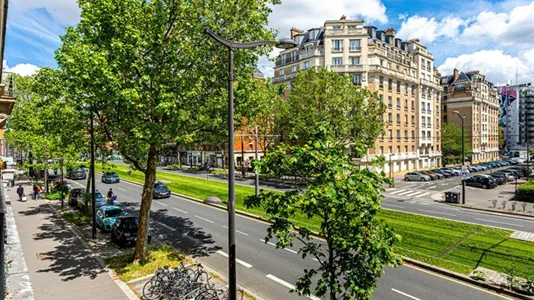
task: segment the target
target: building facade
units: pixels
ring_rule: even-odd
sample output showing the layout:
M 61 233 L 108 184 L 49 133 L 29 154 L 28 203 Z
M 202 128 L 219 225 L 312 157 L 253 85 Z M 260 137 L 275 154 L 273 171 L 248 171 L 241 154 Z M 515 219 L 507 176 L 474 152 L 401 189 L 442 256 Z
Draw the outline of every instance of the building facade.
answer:
M 529 128 L 534 126 L 534 87 L 529 83 L 516 85 L 500 87 L 501 112 L 499 124 L 504 136 L 505 146 L 503 150 L 509 152 L 526 151 L 527 147 L 526 144 L 528 139 L 531 145 L 534 140 L 534 129 Z
M 287 84 L 290 90 L 294 79 L 299 71 L 314 67 L 322 67 L 351 77 L 354 84 L 360 85 L 378 93 L 380 100 L 388 106 L 383 118 L 386 124 L 385 132 L 359 161 L 362 166 L 370 166 L 373 159 L 381 155 L 385 156 L 388 163 L 381 169 L 388 174 L 400 174 L 410 171 L 441 167 L 440 116 L 440 101 L 442 88 L 439 84 L 439 74 L 434 66 L 432 54 L 417 39 L 406 41 L 396 38 L 394 29 L 378 30 L 373 26 L 365 26 L 364 20 L 348 20 L 344 16 L 339 20 L 327 20 L 323 26 L 304 31 L 291 28 L 291 37 L 299 46 L 282 51 L 276 61 L 273 82 Z
M 467 137 L 471 145 L 472 153 L 465 156 L 471 157 L 471 162 L 474 163 L 487 161 L 499 158 L 498 133 L 499 113 L 500 109 L 499 102 L 500 95 L 497 89 L 492 83 L 487 81 L 486 77 L 478 71 L 473 71 L 465 73 L 454 69 L 454 74 L 441 77 L 441 84 L 444 89 L 442 102 L 443 120 L 446 123 L 452 123 L 461 126 L 461 119 L 453 112 L 457 111 L 463 116 L 465 116 L 464 125 L 464 129 Z

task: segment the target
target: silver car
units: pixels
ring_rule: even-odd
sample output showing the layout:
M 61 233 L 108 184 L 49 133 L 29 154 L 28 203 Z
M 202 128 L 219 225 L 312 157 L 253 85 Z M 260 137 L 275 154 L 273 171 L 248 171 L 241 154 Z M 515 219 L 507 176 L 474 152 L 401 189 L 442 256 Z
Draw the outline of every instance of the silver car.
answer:
M 419 172 L 408 172 L 410 173 L 406 173 L 404 179 L 406 181 L 430 181 L 431 179 L 431 177 L 427 175 L 423 174 Z

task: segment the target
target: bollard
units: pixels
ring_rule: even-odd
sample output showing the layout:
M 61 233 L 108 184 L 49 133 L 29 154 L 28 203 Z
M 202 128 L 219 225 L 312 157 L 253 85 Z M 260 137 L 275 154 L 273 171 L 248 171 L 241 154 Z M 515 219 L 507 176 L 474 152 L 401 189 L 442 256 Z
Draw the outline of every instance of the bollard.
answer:
M 521 205 L 523 209 L 523 212 L 527 211 L 526 210 L 527 203 L 525 202 L 524 201 Z
M 498 201 L 496 200 L 492 200 L 493 208 L 494 209 L 495 209 Z
M 516 209 L 517 202 L 513 201 L 515 202 L 512 202 L 512 211 L 515 211 L 515 207 Z
M 507 201 L 502 201 L 502 209 L 504 210 L 506 206 Z

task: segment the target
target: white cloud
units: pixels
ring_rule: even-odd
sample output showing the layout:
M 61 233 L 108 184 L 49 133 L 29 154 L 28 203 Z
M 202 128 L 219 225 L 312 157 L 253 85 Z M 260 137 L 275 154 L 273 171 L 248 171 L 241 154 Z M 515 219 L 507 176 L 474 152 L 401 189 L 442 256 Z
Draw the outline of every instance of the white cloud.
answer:
M 518 57 L 504 54 L 502 50 L 484 50 L 468 54 L 463 54 L 457 57 L 448 58 L 437 68 L 443 76 L 453 74 L 453 69 L 456 68 L 462 72 L 477 70 L 484 74 L 489 81 L 495 84 L 500 85 L 513 82 L 515 85 L 516 71 L 516 65 L 519 84 L 520 83 L 532 82 L 533 76 L 532 64 L 534 64 L 534 50 L 524 52 Z
M 9 67 L 6 60 L 4 60 L 3 63 L 3 68 L 5 71 L 15 73 L 24 76 L 32 75 L 36 73 L 40 68 L 32 64 L 26 63 L 18 64 L 13 67 Z
M 81 11 L 77 4 L 76 0 L 17 0 L 10 3 L 13 10 L 20 12 L 24 12 L 29 10 L 38 9 L 45 9 L 56 22 L 63 25 L 73 25 L 77 24 L 80 19 L 80 13 Z
M 444 18 L 439 22 L 434 18 L 429 18 L 416 15 L 405 19 L 402 23 L 397 35 L 399 38 L 406 39 L 418 38 L 424 43 L 432 43 L 437 38 L 441 36 L 452 38 L 456 37 L 458 34 L 460 26 L 466 22 L 458 17 L 451 16 Z

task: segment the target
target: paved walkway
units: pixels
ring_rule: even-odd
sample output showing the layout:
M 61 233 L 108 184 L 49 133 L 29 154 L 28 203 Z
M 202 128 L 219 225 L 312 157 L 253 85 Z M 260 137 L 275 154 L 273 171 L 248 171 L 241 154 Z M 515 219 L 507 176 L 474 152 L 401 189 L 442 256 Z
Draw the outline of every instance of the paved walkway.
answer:
M 5 189 L 5 194 L 9 197 L 22 247 L 21 251 L 26 262 L 27 270 L 33 289 L 35 299 L 100 299 L 129 299 L 111 277 L 106 269 L 102 268 L 84 242 L 74 233 L 63 219 L 56 211 L 53 206 L 44 200 L 29 200 L 25 202 L 19 202 L 15 192 L 16 188 Z M 21 295 L 12 295 L 12 299 L 28 299 Z M 30 190 L 30 186 L 25 186 L 25 190 Z

